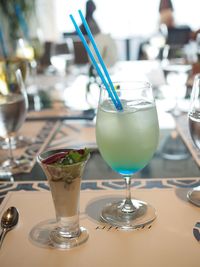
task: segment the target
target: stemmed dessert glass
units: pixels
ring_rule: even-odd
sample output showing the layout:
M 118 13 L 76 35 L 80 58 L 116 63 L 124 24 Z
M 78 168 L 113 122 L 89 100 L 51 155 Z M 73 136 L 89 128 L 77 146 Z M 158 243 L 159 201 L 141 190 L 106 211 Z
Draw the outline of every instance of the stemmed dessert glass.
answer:
M 47 151 L 41 153 L 37 158 L 39 163 L 46 175 L 49 183 L 56 215 L 56 219 L 49 220 L 41 222 L 34 227 L 33 228 L 30 233 L 30 240 L 36 245 L 42 247 L 46 247 L 62 249 L 69 249 L 78 246 L 87 241 L 89 235 L 87 229 L 79 225 L 79 206 L 80 188 L 82 175 L 89 156 L 89 152 L 85 154 L 84 150 L 59 149 L 55 150 Z M 75 152 L 76 154 L 67 159 L 69 153 L 74 153 Z M 77 160 L 80 156 L 81 160 Z M 74 163 L 73 159 L 77 159 Z
M 188 114 L 188 121 L 190 134 L 193 142 L 199 151 L 200 149 L 200 74 L 197 74 L 194 79 L 190 102 L 190 106 Z M 198 206 L 200 206 L 200 186 L 198 186 L 189 191 L 187 195 L 189 201 Z
M 22 77 L 20 69 L 15 70 L 15 69 L 10 68 L 10 65 L 4 62 L 0 62 L 0 137 L 4 138 L 8 144 L 9 152 L 9 158 L 5 161 L 1 163 L 1 168 L 10 171 L 11 173 L 17 168 L 27 163 L 27 162 L 14 158 L 12 148 L 11 142 L 11 138 L 16 136 L 17 133 L 25 121 L 28 107 L 28 103 L 27 96 Z
M 106 222 L 125 230 L 134 229 L 151 223 L 156 217 L 156 211 L 151 205 L 143 201 L 131 198 L 131 181 L 132 175 L 142 169 L 151 159 L 157 147 L 159 136 L 159 129 L 157 113 L 151 86 L 148 82 L 117 82 L 113 84 L 123 107 L 123 111 L 117 111 L 109 97 L 105 88 L 101 87 L 96 123 L 96 136 L 97 144 L 101 154 L 104 159 L 112 169 L 121 174 L 124 179 L 126 187 L 126 197 L 118 202 L 109 203 L 102 209 L 101 218 Z

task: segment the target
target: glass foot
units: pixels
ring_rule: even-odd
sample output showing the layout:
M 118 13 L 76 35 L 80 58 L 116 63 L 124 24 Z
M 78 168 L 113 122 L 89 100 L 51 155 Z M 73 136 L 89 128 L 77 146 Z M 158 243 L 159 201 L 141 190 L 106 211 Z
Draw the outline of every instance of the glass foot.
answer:
M 23 148 L 32 144 L 34 142 L 31 139 L 21 135 L 18 136 L 12 137 L 11 138 L 11 147 L 12 149 Z M 2 140 L 1 139 L 0 144 L 1 149 L 3 149 L 7 150 L 9 147 L 8 143 L 4 140 Z
M 199 186 L 197 187 L 196 187 L 192 189 L 187 193 L 187 197 L 190 202 L 195 205 L 200 207 L 200 186 Z
M 156 210 L 150 205 L 149 204 L 139 200 L 132 199 L 133 204 L 136 209 L 132 212 L 124 212 L 123 210 L 124 204 L 124 200 L 115 203 L 111 203 L 105 206 L 102 211 L 101 218 L 104 221 L 114 226 L 116 226 L 124 230 L 131 230 L 144 227 L 145 226 L 153 222 L 156 218 L 157 214 L 156 215 Z
M 49 220 L 41 222 L 34 227 L 31 231 L 29 235 L 30 241 L 35 245 L 45 248 L 46 248 L 69 249 L 80 245 L 87 241 L 88 237 L 89 237 L 88 232 L 84 227 L 80 227 L 80 230 L 78 236 L 74 237 L 70 237 L 62 235 L 63 236 L 58 236 L 58 232 L 57 230 L 58 226 L 56 220 L 52 219 L 53 220 Z
M 30 162 L 26 159 L 14 159 L 12 160 L 9 159 L 5 160 L 5 161 L 1 163 L 1 167 L 4 168 L 12 170 L 13 169 L 19 168 L 26 165 L 30 164 Z
M 30 162 L 26 159 L 16 159 L 12 160 L 8 159 L 2 162 L 1 161 L 0 168 L 0 172 L 6 173 L 9 174 L 15 174 L 21 172 L 27 171 L 30 167 Z

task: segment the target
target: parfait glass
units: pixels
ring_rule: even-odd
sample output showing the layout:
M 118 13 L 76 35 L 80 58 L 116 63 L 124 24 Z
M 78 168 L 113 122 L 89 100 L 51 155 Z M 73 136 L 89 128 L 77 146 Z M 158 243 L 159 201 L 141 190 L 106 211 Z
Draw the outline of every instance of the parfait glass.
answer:
M 56 214 L 56 218 L 38 223 L 30 232 L 30 239 L 36 246 L 63 249 L 69 249 L 78 246 L 87 241 L 89 235 L 87 229 L 79 225 L 79 208 L 80 188 L 82 175 L 89 156 L 83 161 L 67 165 L 60 166 L 59 164 L 53 164 L 48 161 L 69 152 L 69 149 L 58 149 L 42 152 L 37 159 L 48 180 Z
M 197 148 L 199 151 L 200 149 L 200 74 L 197 74 L 194 79 L 193 87 L 192 89 L 190 101 L 190 106 L 188 114 L 188 123 L 190 135 L 194 144 Z M 187 195 L 189 201 L 198 206 L 200 206 L 200 186 L 199 186 L 190 190 Z
M 9 154 L 8 159 L 2 162 L 0 167 L 12 173 L 18 168 L 27 163 L 26 161 L 14 158 L 13 154 L 12 145 L 12 137 L 16 136 L 18 131 L 21 127 L 25 121 L 28 107 L 28 103 L 27 96 L 22 77 L 20 69 L 15 70 L 10 67 L 10 65 L 4 62 L 0 62 L 0 137 L 5 139 L 8 145 Z
M 141 200 L 138 200 L 131 197 L 131 181 L 132 175 L 142 169 L 151 159 L 157 147 L 159 136 L 159 129 L 157 113 L 151 86 L 148 82 L 116 82 L 114 85 L 119 98 L 123 107 L 123 111 L 117 111 L 109 97 L 106 89 L 102 86 L 99 101 L 96 123 L 96 138 L 98 147 L 103 158 L 112 169 L 122 175 L 126 186 L 126 192 L 125 196 L 122 200 L 107 204 L 103 209 L 101 215 L 101 220 L 125 230 L 129 230 L 141 227 L 150 223 L 156 218 L 156 211 L 153 206 Z

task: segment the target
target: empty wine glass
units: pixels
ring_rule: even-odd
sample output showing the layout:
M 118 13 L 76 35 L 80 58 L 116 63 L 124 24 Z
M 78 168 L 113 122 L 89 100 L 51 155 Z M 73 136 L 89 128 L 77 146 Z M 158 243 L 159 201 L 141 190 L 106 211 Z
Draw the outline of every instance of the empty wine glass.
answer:
M 8 144 L 9 152 L 9 156 L 7 160 L 1 163 L 1 167 L 11 172 L 18 167 L 27 162 L 14 158 L 11 143 L 11 137 L 14 137 L 23 124 L 25 120 L 27 112 L 28 107 L 28 103 L 27 96 L 22 77 L 20 69 L 15 70 L 15 69 L 10 68 L 10 65 L 4 62 L 0 62 L 0 137 L 4 138 Z
M 119 98 L 123 107 L 122 111 L 116 110 L 105 88 L 101 88 L 99 103 L 96 122 L 96 138 L 98 147 L 102 156 L 112 169 L 121 174 L 124 179 L 126 187 L 126 198 L 106 205 L 102 211 L 101 218 L 110 224 L 126 230 L 137 228 L 151 223 L 156 217 L 156 211 L 152 206 L 145 202 L 140 200 L 132 199 L 131 194 L 131 179 L 133 174 L 145 167 L 152 157 L 157 147 L 159 136 L 159 130 L 157 113 L 151 86 L 148 82 L 118 82 L 114 84 Z
M 55 42 L 51 44 L 51 54 L 50 59 L 51 63 L 60 76 L 65 76 L 68 71 L 69 71 L 69 67 L 73 64 L 74 59 L 74 55 L 73 44 L 72 39 L 68 38 L 63 41 L 58 43 Z
M 170 98 L 170 103 L 173 99 L 174 101 L 174 106 L 171 111 L 172 115 L 177 116 L 181 115 L 181 111 L 179 107 L 179 101 L 185 97 L 187 88 L 186 85 L 189 73 L 192 69 L 191 65 L 186 65 L 169 63 L 165 65 L 163 65 L 163 69 L 166 81 L 167 87 L 163 87 L 163 95 L 166 96 Z
M 200 149 L 200 74 L 197 74 L 194 79 L 190 102 L 190 106 L 188 114 L 189 131 L 193 142 L 198 149 Z M 189 191 L 187 195 L 189 201 L 198 206 L 200 206 L 200 186 L 198 186 Z
M 1 64 L 6 64 L 8 69 L 12 72 L 17 71 L 15 70 L 20 69 L 24 83 L 26 81 L 28 74 L 28 64 L 27 60 L 23 58 L 13 57 L 8 57 L 10 58 L 2 59 L 0 60 Z M 27 145 L 29 145 L 33 142 L 30 139 L 24 136 L 21 135 L 11 136 L 11 143 L 12 149 L 21 148 Z M 0 138 L 0 145 L 1 149 L 8 149 L 8 144 L 5 140 L 4 138 Z

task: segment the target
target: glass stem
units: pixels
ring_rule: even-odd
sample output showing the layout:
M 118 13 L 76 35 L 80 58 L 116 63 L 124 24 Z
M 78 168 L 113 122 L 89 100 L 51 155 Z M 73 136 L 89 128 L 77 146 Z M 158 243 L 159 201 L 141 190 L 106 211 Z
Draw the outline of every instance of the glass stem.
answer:
M 14 158 L 12 148 L 11 139 L 9 136 L 6 140 L 8 143 L 8 147 L 9 159 L 12 165 L 13 163 L 14 165 Z
M 123 205 L 122 210 L 123 212 L 127 213 L 131 213 L 135 212 L 137 208 L 133 205 L 131 198 L 131 177 L 129 176 L 125 176 L 124 179 L 125 179 L 126 187 L 126 198 Z

